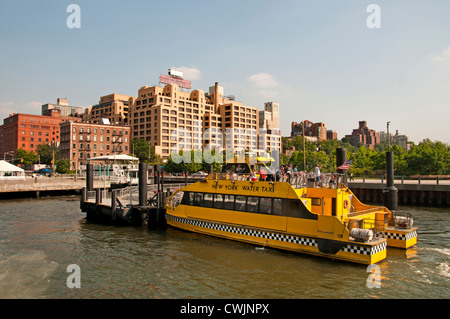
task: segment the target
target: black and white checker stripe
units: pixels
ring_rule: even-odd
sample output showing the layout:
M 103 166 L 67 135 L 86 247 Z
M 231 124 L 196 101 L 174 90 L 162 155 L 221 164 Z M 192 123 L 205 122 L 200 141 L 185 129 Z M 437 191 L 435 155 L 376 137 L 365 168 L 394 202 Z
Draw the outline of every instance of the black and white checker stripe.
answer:
M 356 253 L 366 255 L 373 255 L 386 249 L 388 243 L 384 242 L 382 243 L 374 246 L 368 247 L 363 246 L 351 245 L 348 244 L 344 246 L 342 250 L 348 252 L 352 253 Z
M 211 222 L 202 221 L 186 218 L 182 218 L 166 214 L 167 218 L 173 221 L 211 229 L 244 235 L 257 237 L 281 241 L 314 247 L 318 247 L 318 243 L 315 239 L 272 232 L 251 229 L 243 227 L 234 226 Z M 342 249 L 342 251 L 359 254 L 368 255 L 372 255 L 386 249 L 386 242 L 381 243 L 381 244 L 370 247 L 366 247 L 359 245 L 346 244 Z
M 276 240 L 293 243 L 315 247 L 319 246 L 318 245 L 315 239 L 277 233 L 257 230 L 247 228 L 243 227 L 239 227 L 210 222 L 195 220 L 194 219 L 182 218 L 166 214 L 166 217 L 174 221 L 201 227 L 239 234 L 244 235 Z
M 382 232 L 377 232 L 377 235 L 383 238 L 398 240 L 403 240 L 405 241 L 412 238 L 417 237 L 417 231 L 414 231 L 406 233 L 394 233 L 387 231 L 380 231 Z

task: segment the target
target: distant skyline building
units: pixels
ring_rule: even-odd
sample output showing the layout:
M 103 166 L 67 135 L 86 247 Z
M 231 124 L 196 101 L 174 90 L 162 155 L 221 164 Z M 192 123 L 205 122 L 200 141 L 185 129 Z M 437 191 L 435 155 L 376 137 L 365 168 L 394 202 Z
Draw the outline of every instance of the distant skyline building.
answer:
M 304 130 L 305 138 L 307 137 L 311 138 L 313 137 L 320 141 L 330 139 L 337 139 L 337 133 L 331 130 L 327 131 L 325 123 L 321 122 L 314 123 L 308 120 L 305 120 L 301 122 L 291 122 L 291 137 L 299 136 L 303 136 L 303 124 L 304 126 Z M 330 132 L 330 134 L 327 133 Z
M 337 132 L 333 130 L 327 130 L 327 140 L 337 140 L 338 138 Z
M 359 121 L 359 127 L 356 129 L 354 129 L 351 135 L 346 135 L 350 140 L 350 144 L 354 146 L 358 146 L 362 143 L 364 146 L 369 148 L 374 149 L 376 144 L 380 143 L 380 140 L 379 133 L 374 130 L 368 128 L 367 123 L 366 121 Z
M 69 106 L 67 98 L 58 98 L 57 100 L 57 104 L 54 104 L 48 103 L 41 106 L 42 110 L 41 114 L 47 116 L 51 116 L 51 112 L 56 109 L 61 111 L 60 112 L 61 116 L 65 117 L 74 116 L 79 116 L 83 113 L 83 108 L 81 107 Z
M 411 147 L 411 143 L 408 136 L 401 134 L 399 134 L 398 130 L 396 130 L 396 134 L 394 135 L 390 133 L 390 139 L 391 145 L 397 145 L 401 147 L 405 150 L 409 150 Z M 380 137 L 380 142 L 383 143 L 383 142 L 388 143 L 388 137 L 386 132 L 382 131 L 378 133 Z

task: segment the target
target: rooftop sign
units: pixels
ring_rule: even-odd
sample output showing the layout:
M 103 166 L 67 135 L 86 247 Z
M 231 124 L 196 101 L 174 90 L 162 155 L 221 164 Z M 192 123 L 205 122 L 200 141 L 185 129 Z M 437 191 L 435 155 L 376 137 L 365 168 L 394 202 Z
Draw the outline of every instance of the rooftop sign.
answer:
M 172 69 L 169 69 L 168 75 L 166 75 L 160 74 L 160 83 L 167 84 L 175 84 L 182 88 L 189 89 L 191 89 L 191 81 L 183 79 L 183 72 Z
M 160 78 L 160 83 L 167 84 L 176 84 L 180 87 L 182 88 L 191 89 L 191 81 L 177 78 L 175 78 L 169 75 L 162 75 L 161 73 Z

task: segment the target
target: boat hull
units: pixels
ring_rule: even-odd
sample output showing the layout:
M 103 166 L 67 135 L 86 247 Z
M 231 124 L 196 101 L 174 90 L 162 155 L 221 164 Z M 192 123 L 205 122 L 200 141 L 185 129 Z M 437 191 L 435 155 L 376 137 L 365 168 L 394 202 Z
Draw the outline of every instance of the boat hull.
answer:
M 376 263 L 386 258 L 387 239 L 379 239 L 371 243 L 363 243 L 352 241 L 338 241 L 325 238 L 307 236 L 303 236 L 296 234 L 232 224 L 215 222 L 206 220 L 185 217 L 181 217 L 166 213 L 167 224 L 173 227 L 188 231 L 244 242 L 264 247 L 268 247 L 335 259 L 368 265 Z

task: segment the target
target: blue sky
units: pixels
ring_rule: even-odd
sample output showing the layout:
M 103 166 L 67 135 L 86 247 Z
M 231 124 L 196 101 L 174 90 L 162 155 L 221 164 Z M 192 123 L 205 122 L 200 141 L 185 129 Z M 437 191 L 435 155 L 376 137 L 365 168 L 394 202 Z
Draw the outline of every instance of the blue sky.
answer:
M 280 102 L 280 125 L 283 135 L 290 135 L 290 122 L 306 120 L 325 123 L 327 128 L 337 131 L 339 139 L 352 132 L 360 120 L 366 120 L 369 127 L 378 131 L 386 131 L 386 122 L 390 120 L 390 131 L 407 134 L 416 144 L 425 138 L 450 143 L 450 18 L 450 0 L 419 1 L 375 1 L 354 0 L 348 1 L 224 1 L 113 1 L 94 0 L 88 1 L 22 1 L 1 1 L 0 9 L 0 119 L 14 112 L 40 114 L 40 106 L 45 103 L 55 103 L 58 97 L 68 98 L 70 105 L 87 107 L 97 103 L 100 97 L 114 92 L 136 96 L 140 86 L 158 84 L 158 74 L 166 74 L 169 67 L 176 67 L 184 71 L 186 79 L 192 80 L 192 88 L 206 90 L 216 82 L 223 86 L 226 95 L 234 95 L 239 102 L 262 109 L 265 101 Z M 73 2 L 81 7 L 81 29 L 69 29 L 65 23 L 69 14 L 65 10 Z M 365 20 L 371 15 L 366 10 L 371 3 L 379 5 L 381 28 L 369 29 Z

